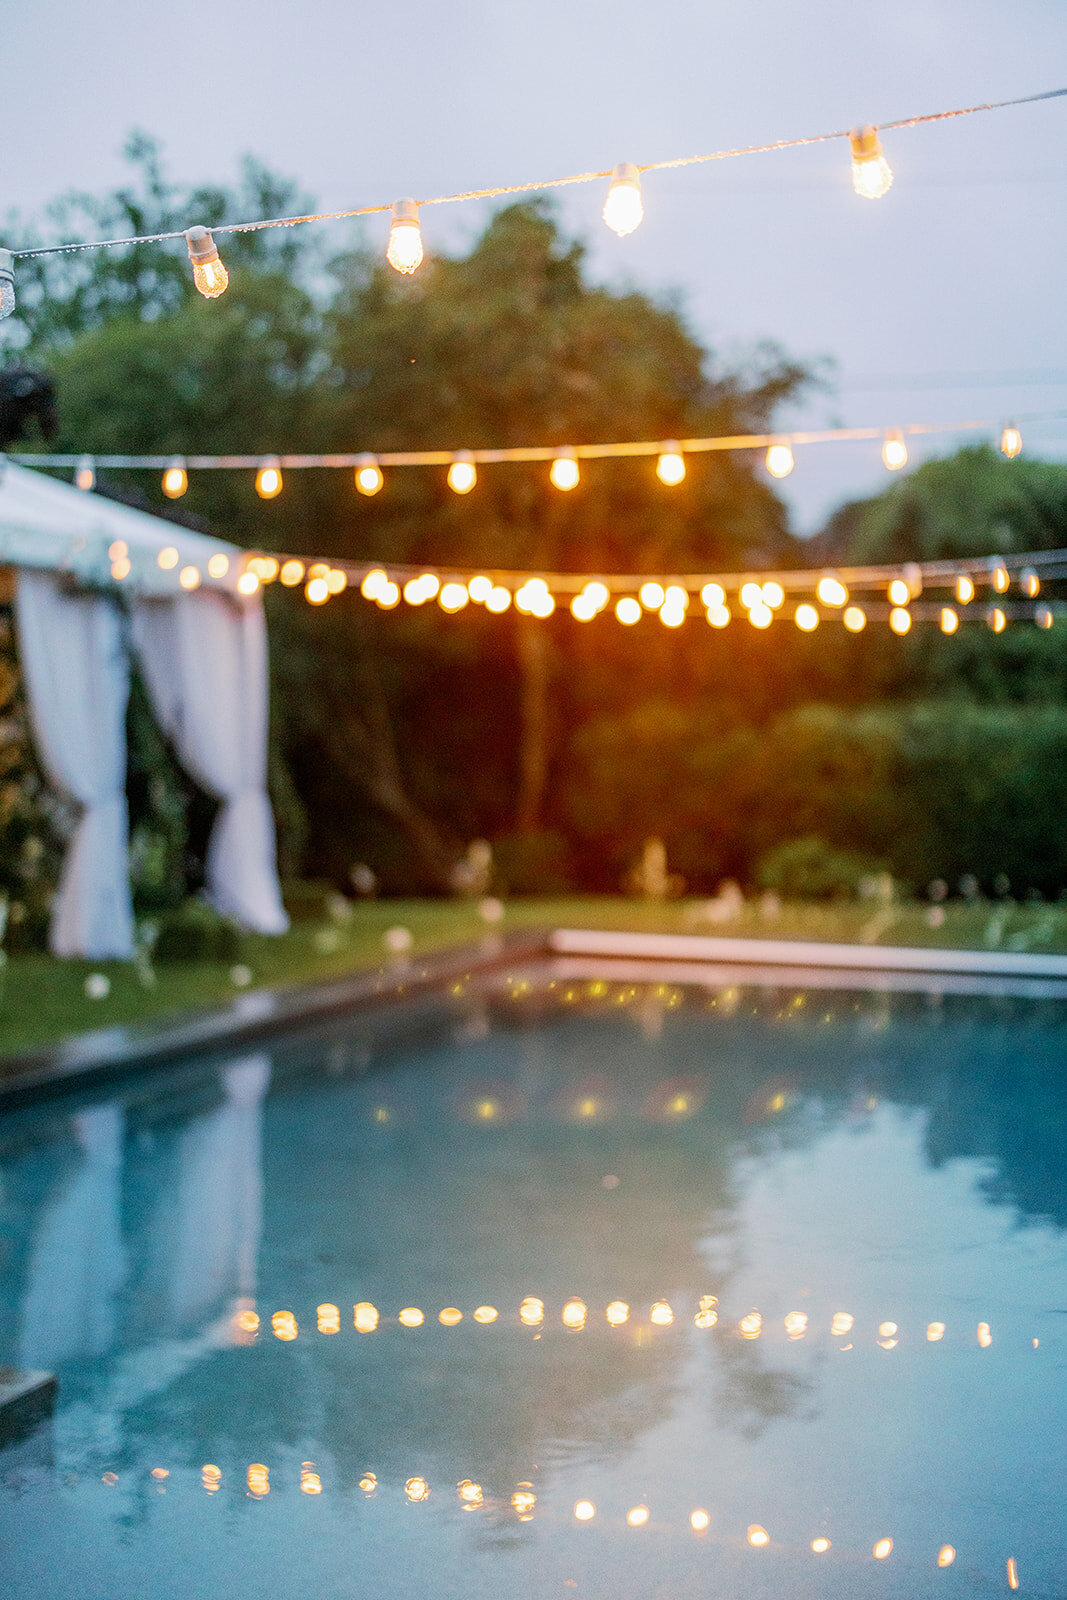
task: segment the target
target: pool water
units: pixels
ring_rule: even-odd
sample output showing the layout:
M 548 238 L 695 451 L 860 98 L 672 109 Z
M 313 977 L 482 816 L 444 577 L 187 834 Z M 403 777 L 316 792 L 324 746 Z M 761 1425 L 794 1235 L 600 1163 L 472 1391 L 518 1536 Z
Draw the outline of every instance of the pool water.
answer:
M 238 1597 L 560 1597 L 793 1596 L 1063 1595 L 1067 1561 L 1067 1000 L 1015 994 L 937 994 L 667 981 L 548 963 L 336 1025 L 310 1038 L 14 1113 L 0 1123 L 0 1361 L 57 1372 L 61 1389 L 53 1423 L 0 1454 L 0 1590 L 7 1600 Z

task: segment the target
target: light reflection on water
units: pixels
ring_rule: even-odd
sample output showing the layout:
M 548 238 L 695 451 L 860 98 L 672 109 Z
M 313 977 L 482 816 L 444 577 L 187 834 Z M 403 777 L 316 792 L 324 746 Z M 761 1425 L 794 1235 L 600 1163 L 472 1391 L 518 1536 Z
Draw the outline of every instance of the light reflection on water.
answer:
M 1066 1557 L 1060 1510 L 1067 1198 L 1063 1007 L 1050 1003 L 834 993 L 755 988 L 569 981 L 558 994 L 531 974 L 454 997 L 488 1025 L 456 1031 L 447 1017 L 415 1016 L 405 1044 L 394 1021 L 358 1019 L 319 1042 L 129 1086 L 122 1095 L 22 1114 L 0 1127 L 2 1358 L 58 1370 L 61 1399 L 53 1430 L 1 1456 L 0 1536 L 13 1555 L 13 1599 L 94 1591 L 197 1600 L 225 1589 L 284 1597 L 347 1592 L 355 1545 L 363 1589 L 397 1595 L 557 1595 L 569 1579 L 596 1598 L 688 1594 L 710 1582 L 757 1596 L 785 1593 L 805 1570 L 811 1594 L 856 1594 L 871 1563 L 884 1562 L 901 1597 L 925 1594 L 930 1571 L 952 1564 L 978 1594 L 1015 1581 L 1049 1590 Z

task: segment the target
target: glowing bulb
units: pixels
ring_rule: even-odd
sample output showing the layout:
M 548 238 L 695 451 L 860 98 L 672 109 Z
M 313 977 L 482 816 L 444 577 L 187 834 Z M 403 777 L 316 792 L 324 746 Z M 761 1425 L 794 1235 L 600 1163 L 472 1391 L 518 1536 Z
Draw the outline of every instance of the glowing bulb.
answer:
M 494 588 L 492 580 L 485 575 L 478 575 L 471 579 L 467 586 L 469 597 L 474 603 L 485 603 Z
M 606 1309 L 606 1319 L 610 1326 L 620 1326 L 628 1321 L 629 1307 L 625 1302 L 613 1301 Z
M 649 1510 L 646 1506 L 637 1506 L 630 1509 L 627 1513 L 626 1519 L 629 1526 L 634 1528 L 641 1527 L 647 1524 L 650 1515 Z
M 769 626 L 773 620 L 773 611 L 761 601 L 749 609 L 749 621 L 755 627 L 763 629 Z
M 381 585 L 376 598 L 376 602 L 381 609 L 392 609 L 400 602 L 401 592 L 397 583 L 387 581 Z
M 131 563 L 127 557 L 123 556 L 112 562 L 111 569 L 111 574 L 114 580 L 121 581 L 127 577 L 131 570 Z
M 1029 598 L 1036 598 L 1040 591 L 1040 581 L 1036 572 L 1032 569 L 1026 568 L 1020 574 L 1019 582 L 1022 593 Z
M 1047 606 L 1040 606 L 1035 610 L 1034 619 L 1036 625 L 1041 628 L 1046 630 L 1052 628 L 1054 621 L 1054 612 Z
M 666 598 L 664 588 L 657 582 L 652 581 L 643 583 L 639 591 L 640 604 L 648 611 L 658 611 L 662 606 Z
M 989 1324 L 985 1322 L 979 1322 L 977 1330 L 977 1339 L 981 1348 L 988 1348 L 992 1342 L 992 1337 Z
M 289 1311 L 282 1310 L 274 1313 L 271 1320 L 273 1332 L 278 1339 L 288 1343 L 298 1337 L 298 1325 L 295 1316 Z
M 197 567 L 191 565 L 183 568 L 179 576 L 179 581 L 183 589 L 190 591 L 194 590 L 200 585 L 201 575 Z
M 1001 562 L 995 562 L 992 566 L 990 574 L 990 581 L 995 592 L 1002 594 L 1006 592 L 1010 586 L 1010 578 L 1007 570 Z
M 456 454 L 449 468 L 447 478 L 448 486 L 456 493 L 462 495 L 469 493 L 475 486 L 477 479 L 477 470 L 470 452 L 463 451 Z
M 554 487 L 562 491 L 568 491 L 573 489 L 577 486 L 580 476 L 578 463 L 573 453 L 567 452 L 562 452 L 553 460 L 550 472 L 550 480 Z
M 515 604 L 517 609 L 524 614 L 536 614 L 541 598 L 548 593 L 547 585 L 544 579 L 538 578 L 533 578 L 526 581 L 515 593 Z
M 694 1531 L 699 1533 L 705 1531 L 710 1524 L 710 1517 L 706 1510 L 702 1508 L 695 1508 L 690 1515 L 690 1524 Z
M 568 1302 L 562 1309 L 561 1319 L 566 1327 L 577 1330 L 584 1328 L 587 1315 L 587 1308 L 584 1302 L 576 1298 Z
M 619 622 L 627 626 L 632 626 L 638 622 L 642 614 L 642 608 L 639 602 L 632 597 L 624 597 L 617 602 L 615 609 L 615 614 Z
M 880 198 L 887 193 L 892 184 L 893 174 L 883 153 L 875 127 L 866 125 L 853 130 L 850 136 L 853 186 L 857 194 L 867 198 Z
M 413 274 L 423 260 L 424 253 L 416 203 L 409 198 L 395 202 L 392 208 L 392 217 L 387 252 L 387 261 L 398 272 L 407 275 Z
M 895 606 L 905 606 L 911 601 L 911 591 L 907 582 L 902 579 L 894 579 L 889 583 L 887 593 L 890 603 Z
M 789 475 L 795 467 L 795 459 L 790 445 L 780 443 L 770 446 L 766 453 L 765 462 L 767 470 L 773 477 L 780 479 Z
M 488 1305 L 484 1305 L 476 1308 L 473 1314 L 474 1320 L 480 1324 L 487 1325 L 497 1320 L 499 1314 L 496 1308 Z
M 666 627 L 675 628 L 680 626 L 684 623 L 686 614 L 685 607 L 675 601 L 665 601 L 659 612 L 660 620 Z
M 731 619 L 731 613 L 726 605 L 720 605 L 707 608 L 707 619 L 710 625 L 718 629 L 726 627 Z
M 700 594 L 702 604 L 708 609 L 725 604 L 726 596 L 724 588 L 716 582 L 709 582 L 702 587 Z
M 699 1300 L 698 1309 L 694 1316 L 694 1324 L 698 1327 L 704 1329 L 714 1327 L 718 1322 L 717 1297 L 710 1295 L 702 1295 Z
M 967 604 L 974 598 L 975 586 L 969 575 L 962 574 L 957 577 L 955 588 L 956 600 L 962 604 Z
M 442 586 L 438 599 L 439 604 L 443 610 L 449 613 L 454 613 L 464 608 L 469 602 L 469 595 L 465 585 L 455 582 L 451 582 Z
M 468 1506 L 477 1506 L 484 1503 L 484 1492 L 481 1486 L 469 1480 L 463 1480 L 457 1486 L 461 1501 Z
M 361 1332 L 371 1332 L 377 1329 L 379 1321 L 379 1312 L 373 1304 L 365 1302 L 354 1305 L 354 1327 Z
M 644 216 L 639 171 L 632 163 L 620 163 L 614 167 L 611 182 L 602 213 L 604 221 L 619 237 L 623 237 L 635 230 Z
M 893 1540 L 890 1538 L 883 1538 L 876 1542 L 873 1549 L 874 1559 L 883 1560 L 887 1559 L 891 1552 L 893 1547 Z
M 819 614 L 815 607 L 809 604 L 801 604 L 796 610 L 794 617 L 795 624 L 803 631 L 812 633 L 819 625 Z
M 325 576 L 330 593 L 334 595 L 341 593 L 347 586 L 348 579 L 346 573 L 339 569 L 331 568 Z M 262 582 L 273 582 L 273 574 L 269 575 L 262 562 L 258 574 Z M 277 572 L 277 563 L 271 558 L 267 558 Z M 437 581 L 433 578 L 432 582 L 436 585 Z
M 1022 436 L 1018 428 L 1013 424 L 1008 424 L 1003 430 L 1000 441 L 1000 450 L 1007 458 L 1012 459 L 1020 453 L 1022 448 Z
M 844 606 L 848 600 L 848 589 L 834 575 L 825 575 L 819 580 L 816 590 L 817 598 L 825 605 L 836 608 Z
M 183 462 L 176 458 L 165 470 L 162 477 L 162 490 L 165 496 L 172 499 L 180 498 L 186 493 L 188 485 L 188 476 Z
M 825 1537 L 818 1537 L 811 1542 L 811 1548 L 814 1553 L 819 1554 L 826 1553 L 831 1547 L 831 1541 Z
M 325 1303 L 317 1306 L 317 1326 L 319 1332 L 327 1335 L 340 1333 L 340 1311 L 338 1307 L 330 1303 Z
M 763 603 L 762 586 L 754 581 L 748 581 L 742 585 L 739 594 L 740 602 L 746 609 L 750 609 L 754 606 Z
M 988 624 L 993 631 L 998 634 L 1005 630 L 1007 622 L 1006 613 L 1001 609 L 996 607 L 990 609 L 987 616 Z
M 759 1337 L 762 1329 L 762 1318 L 759 1312 L 753 1311 L 742 1318 L 739 1324 L 740 1332 L 745 1339 L 751 1340 Z
M 177 565 L 180 559 L 178 550 L 173 546 L 163 547 L 157 556 L 157 563 L 162 570 L 171 570 Z
M 16 299 L 14 286 L 13 253 L 6 249 L 0 249 L 0 320 L 9 316 L 15 311 Z
M 410 1502 L 417 1503 L 424 1501 L 429 1497 L 430 1490 L 427 1481 L 421 1477 L 412 1477 L 407 1480 L 404 1487 L 406 1495 Z
M 897 607 L 890 612 L 889 624 L 893 632 L 900 636 L 904 635 L 910 630 L 912 622 L 910 612 L 904 608 Z
M 424 1313 L 417 1307 L 406 1307 L 399 1312 L 398 1319 L 402 1326 L 415 1328 L 421 1326 L 425 1320 Z
M 360 456 L 355 469 L 354 480 L 358 492 L 364 496 L 371 497 L 380 491 L 384 483 L 384 477 L 375 457 L 369 453 Z
M 926 1337 L 929 1342 L 939 1342 L 944 1336 L 946 1329 L 946 1325 L 942 1322 L 932 1322 L 927 1326 Z
M 511 592 L 503 586 L 492 586 L 485 600 L 486 609 L 495 614 L 499 614 L 507 610 L 511 603 Z
M 570 607 L 571 612 L 575 619 L 583 622 L 591 620 L 596 614 L 596 608 L 585 594 L 579 594 L 572 599 Z
M 217 553 L 208 558 L 208 572 L 211 577 L 218 578 L 224 577 L 229 569 L 229 559 L 225 554 Z
M 863 630 L 866 624 L 866 615 L 860 607 L 850 606 L 844 610 L 842 621 L 848 630 L 855 633 Z
M 287 587 L 295 587 L 303 580 L 305 571 L 303 563 L 295 559 L 289 559 L 282 565 L 279 575 L 281 583 Z
M 318 605 L 325 603 L 329 599 L 330 592 L 327 580 L 323 577 L 314 577 L 308 581 L 305 587 L 305 597 L 311 604 Z
M 808 1325 L 808 1315 L 801 1312 L 791 1312 L 785 1315 L 784 1324 L 788 1338 L 794 1341 L 805 1336 Z
M 519 1312 L 520 1320 L 525 1326 L 538 1326 L 543 1322 L 545 1309 L 543 1301 L 537 1297 L 527 1296 L 521 1303 Z
M 260 585 L 260 580 L 257 574 L 251 571 L 246 571 L 238 578 L 236 587 L 239 593 L 245 597 L 249 597 L 257 593 Z
M 854 1318 L 851 1313 L 839 1312 L 833 1315 L 831 1326 L 832 1335 L 840 1337 L 848 1334 L 854 1326 Z
M 657 476 L 665 486 L 675 486 L 684 480 L 686 473 L 685 459 L 675 441 L 665 445 L 657 461 Z
M 747 1538 L 750 1545 L 756 1548 L 765 1547 L 769 1542 L 769 1535 L 765 1527 L 758 1525 L 750 1525 L 747 1531 Z
M 383 569 L 373 569 L 364 576 L 360 586 L 360 591 L 363 598 L 369 601 L 377 600 L 382 587 L 389 582 L 387 574 Z
M 681 585 L 668 585 L 664 594 L 664 605 L 674 608 L 688 609 L 689 603 L 689 597 L 687 592 Z
M 656 1326 L 666 1326 L 672 1324 L 674 1319 L 673 1309 L 668 1302 L 660 1300 L 653 1304 L 650 1311 L 650 1321 Z
M 457 1308 L 449 1307 L 441 1310 L 439 1314 L 439 1321 L 446 1326 L 454 1326 L 461 1322 L 463 1315 L 462 1311 Z
M 271 457 L 264 461 L 257 473 L 255 485 L 257 493 L 264 499 L 271 499 L 280 494 L 283 486 L 282 472 L 280 462 L 277 457 Z
M 95 466 L 92 456 L 82 456 L 79 460 L 75 470 L 74 481 L 76 487 L 83 492 L 91 492 L 95 487 L 96 479 Z
M 950 1545 L 944 1545 L 938 1553 L 937 1563 L 939 1567 L 944 1568 L 953 1564 L 956 1556 L 956 1550 Z
M 942 607 L 939 620 L 941 629 L 945 634 L 950 635 L 957 631 L 959 624 L 959 616 L 952 607 Z
M 762 584 L 761 595 L 763 603 L 774 611 L 783 605 L 785 596 L 784 590 L 780 584 L 774 581 L 770 581 Z
M 431 593 L 424 584 L 424 580 L 421 576 L 409 580 L 403 587 L 403 597 L 406 602 L 413 606 L 421 605 L 433 597 L 437 591 L 436 585 Z
M 886 434 L 882 449 L 882 458 L 887 470 L 901 470 L 908 462 L 908 450 L 902 434 L 899 430 L 893 430 Z
M 511 1505 L 522 1520 L 530 1520 L 536 1501 L 536 1495 L 526 1490 L 518 1490 L 511 1496 Z
M 228 273 L 220 258 L 208 228 L 198 225 L 188 229 L 185 234 L 189 257 L 193 267 L 194 286 L 204 297 L 212 299 L 219 297 L 226 289 L 228 284 Z
M 585 1500 L 579 1500 L 574 1507 L 574 1515 L 577 1520 L 586 1521 L 593 1519 L 596 1513 L 595 1505 L 591 1501 Z

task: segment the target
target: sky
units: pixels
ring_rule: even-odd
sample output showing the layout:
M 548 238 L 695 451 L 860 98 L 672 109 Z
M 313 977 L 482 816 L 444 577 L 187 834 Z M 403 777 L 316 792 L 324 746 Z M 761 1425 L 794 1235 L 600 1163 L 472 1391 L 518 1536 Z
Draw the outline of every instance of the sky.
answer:
M 330 209 L 519 182 L 785 139 L 1062 87 L 1067 81 L 1067 7 L 1062 0 L 740 0 L 657 0 L 470 0 L 447 7 L 407 0 L 372 6 L 360 0 L 194 0 L 168 8 L 133 0 L 42 0 L 6 10 L 0 80 L 5 129 L 0 215 L 40 216 L 49 200 L 69 189 L 103 191 L 123 180 L 122 143 L 134 127 L 161 139 L 172 177 L 183 182 L 234 181 L 243 154 L 252 153 Z M 832 382 L 778 420 L 784 427 L 895 426 L 910 422 L 1021 419 L 1027 451 L 1067 459 L 1067 420 L 1025 423 L 1027 415 L 1067 408 L 1067 328 L 1060 313 L 1067 240 L 1067 98 L 884 135 L 896 182 L 880 202 L 854 196 L 844 142 L 652 174 L 644 178 L 645 222 L 622 241 L 601 223 L 602 184 L 561 191 L 563 225 L 588 244 L 590 269 L 599 280 L 676 297 L 697 337 L 729 360 L 770 339 L 796 358 L 834 362 Z M 837 504 L 885 486 L 877 442 L 810 446 L 781 486 L 798 533 L 814 533 Z M 427 248 L 461 249 L 486 221 L 484 203 L 434 208 L 422 217 Z M 952 450 L 960 438 L 940 435 L 911 455 Z

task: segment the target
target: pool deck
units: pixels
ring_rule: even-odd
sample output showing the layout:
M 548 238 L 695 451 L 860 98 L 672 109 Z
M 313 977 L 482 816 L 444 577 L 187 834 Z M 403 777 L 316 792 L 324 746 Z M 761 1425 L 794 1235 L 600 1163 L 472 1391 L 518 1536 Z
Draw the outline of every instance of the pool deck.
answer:
M 739 981 L 848 987 L 894 987 L 962 992 L 1001 991 L 1036 998 L 1067 998 L 1067 956 L 1021 953 L 567 929 L 543 929 L 507 936 L 489 935 L 479 943 L 430 956 L 394 960 L 382 969 L 314 985 L 257 990 L 236 998 L 231 1004 L 153 1026 L 108 1028 L 81 1034 L 56 1047 L 0 1059 L 0 1110 L 187 1059 L 255 1045 L 353 1013 L 426 994 L 478 974 L 549 958 L 575 965 L 575 972 L 608 962 L 627 979 L 709 983 Z

